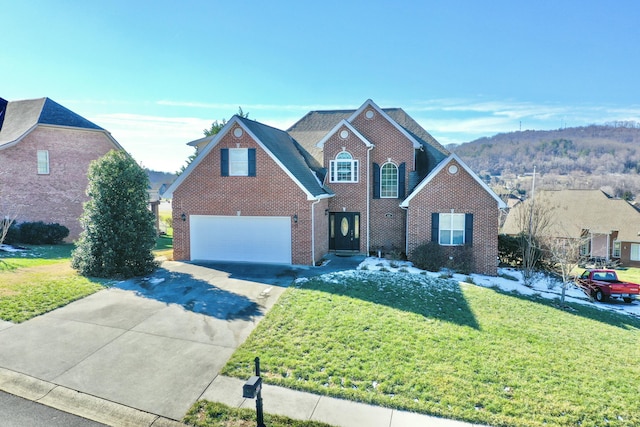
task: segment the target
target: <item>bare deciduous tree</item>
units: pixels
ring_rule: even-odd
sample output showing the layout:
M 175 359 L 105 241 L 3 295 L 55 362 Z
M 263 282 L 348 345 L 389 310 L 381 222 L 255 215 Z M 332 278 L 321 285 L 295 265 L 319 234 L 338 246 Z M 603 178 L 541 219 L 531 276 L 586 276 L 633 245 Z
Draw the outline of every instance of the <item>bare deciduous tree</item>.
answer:
M 2 177 L 0 173 L 0 244 L 3 243 L 11 226 L 15 221 L 19 214 L 6 197 L 3 197 L 2 184 Z
M 586 256 L 581 255 L 580 248 L 589 241 L 589 236 L 585 234 L 579 238 L 559 237 L 547 238 L 544 242 L 545 250 L 549 257 L 550 263 L 549 268 L 558 274 L 562 276 L 562 285 L 561 302 L 564 303 L 567 288 L 571 282 L 571 273 L 583 260 Z
M 536 200 L 530 199 L 523 203 L 515 213 L 520 233 L 520 237 L 519 242 L 522 255 L 522 265 L 523 281 L 526 286 L 531 286 L 536 271 L 544 254 L 542 244 L 553 222 L 553 207 L 545 198 L 537 198 Z

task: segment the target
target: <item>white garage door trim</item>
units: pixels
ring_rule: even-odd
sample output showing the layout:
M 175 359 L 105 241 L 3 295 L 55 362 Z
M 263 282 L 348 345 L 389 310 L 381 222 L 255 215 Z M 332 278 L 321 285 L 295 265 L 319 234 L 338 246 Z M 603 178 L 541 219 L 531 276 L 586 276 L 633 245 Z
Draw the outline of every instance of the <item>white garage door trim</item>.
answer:
M 190 215 L 190 240 L 191 260 L 239 261 L 290 264 L 292 255 L 291 244 L 291 217 L 265 216 L 224 216 Z

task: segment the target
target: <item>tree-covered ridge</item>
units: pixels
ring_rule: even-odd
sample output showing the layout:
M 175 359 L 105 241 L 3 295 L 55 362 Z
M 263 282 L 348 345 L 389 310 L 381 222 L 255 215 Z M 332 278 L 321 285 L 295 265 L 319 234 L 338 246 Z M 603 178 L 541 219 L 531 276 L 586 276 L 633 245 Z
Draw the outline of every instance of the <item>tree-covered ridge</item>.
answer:
M 462 157 L 471 168 L 483 175 L 519 175 L 531 172 L 534 165 L 539 173 L 564 175 L 569 174 L 591 174 L 595 175 L 616 174 L 637 174 L 640 170 L 640 124 L 633 122 L 616 122 L 605 125 L 595 125 L 546 131 L 536 131 L 530 130 L 499 134 L 448 148 Z
M 640 194 L 640 122 L 614 122 L 608 124 L 543 131 L 530 130 L 499 134 L 448 148 L 457 154 L 488 183 L 501 194 L 510 193 L 527 194 L 532 187 L 532 172 L 536 171 L 536 188 L 551 190 L 570 189 L 599 189 L 610 195 L 631 201 Z

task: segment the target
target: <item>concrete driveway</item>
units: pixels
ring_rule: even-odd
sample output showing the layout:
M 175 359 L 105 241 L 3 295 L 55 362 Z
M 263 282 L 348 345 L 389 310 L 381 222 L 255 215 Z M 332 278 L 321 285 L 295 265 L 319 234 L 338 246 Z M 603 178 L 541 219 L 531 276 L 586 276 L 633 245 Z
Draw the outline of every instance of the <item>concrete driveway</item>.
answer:
M 286 274 L 268 284 L 247 280 L 239 273 L 231 274 L 220 269 L 177 262 L 165 262 L 157 272 L 148 278 L 126 281 L 19 325 L 0 321 L 0 371 L 23 374 L 63 387 L 171 419 L 180 420 L 189 408 L 207 389 L 235 349 L 240 345 L 277 300 L 292 279 Z M 253 265 L 252 272 L 262 267 Z

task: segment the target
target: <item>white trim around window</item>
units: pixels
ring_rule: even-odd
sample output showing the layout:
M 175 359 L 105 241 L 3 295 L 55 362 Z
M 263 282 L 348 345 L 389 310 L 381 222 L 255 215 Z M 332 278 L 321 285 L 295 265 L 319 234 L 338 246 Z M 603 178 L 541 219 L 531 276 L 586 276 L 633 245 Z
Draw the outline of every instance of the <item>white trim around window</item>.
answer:
M 450 246 L 465 245 L 465 213 L 439 213 L 439 244 L 445 246 Z
M 48 150 L 37 150 L 37 173 L 40 175 L 46 175 L 50 173 L 49 164 L 49 154 Z
M 380 198 L 398 198 L 398 179 L 399 175 L 398 170 L 398 166 L 391 162 L 387 162 L 381 166 L 380 171 Z
M 614 241 L 613 244 L 612 257 L 616 258 L 620 258 L 621 256 L 621 242 L 619 241 Z
M 248 148 L 229 148 L 229 176 L 249 176 Z
M 342 151 L 336 155 L 335 160 L 330 160 L 330 182 L 335 183 L 358 183 L 358 174 L 359 170 L 358 167 L 359 161 L 353 159 L 350 153 L 346 151 Z

